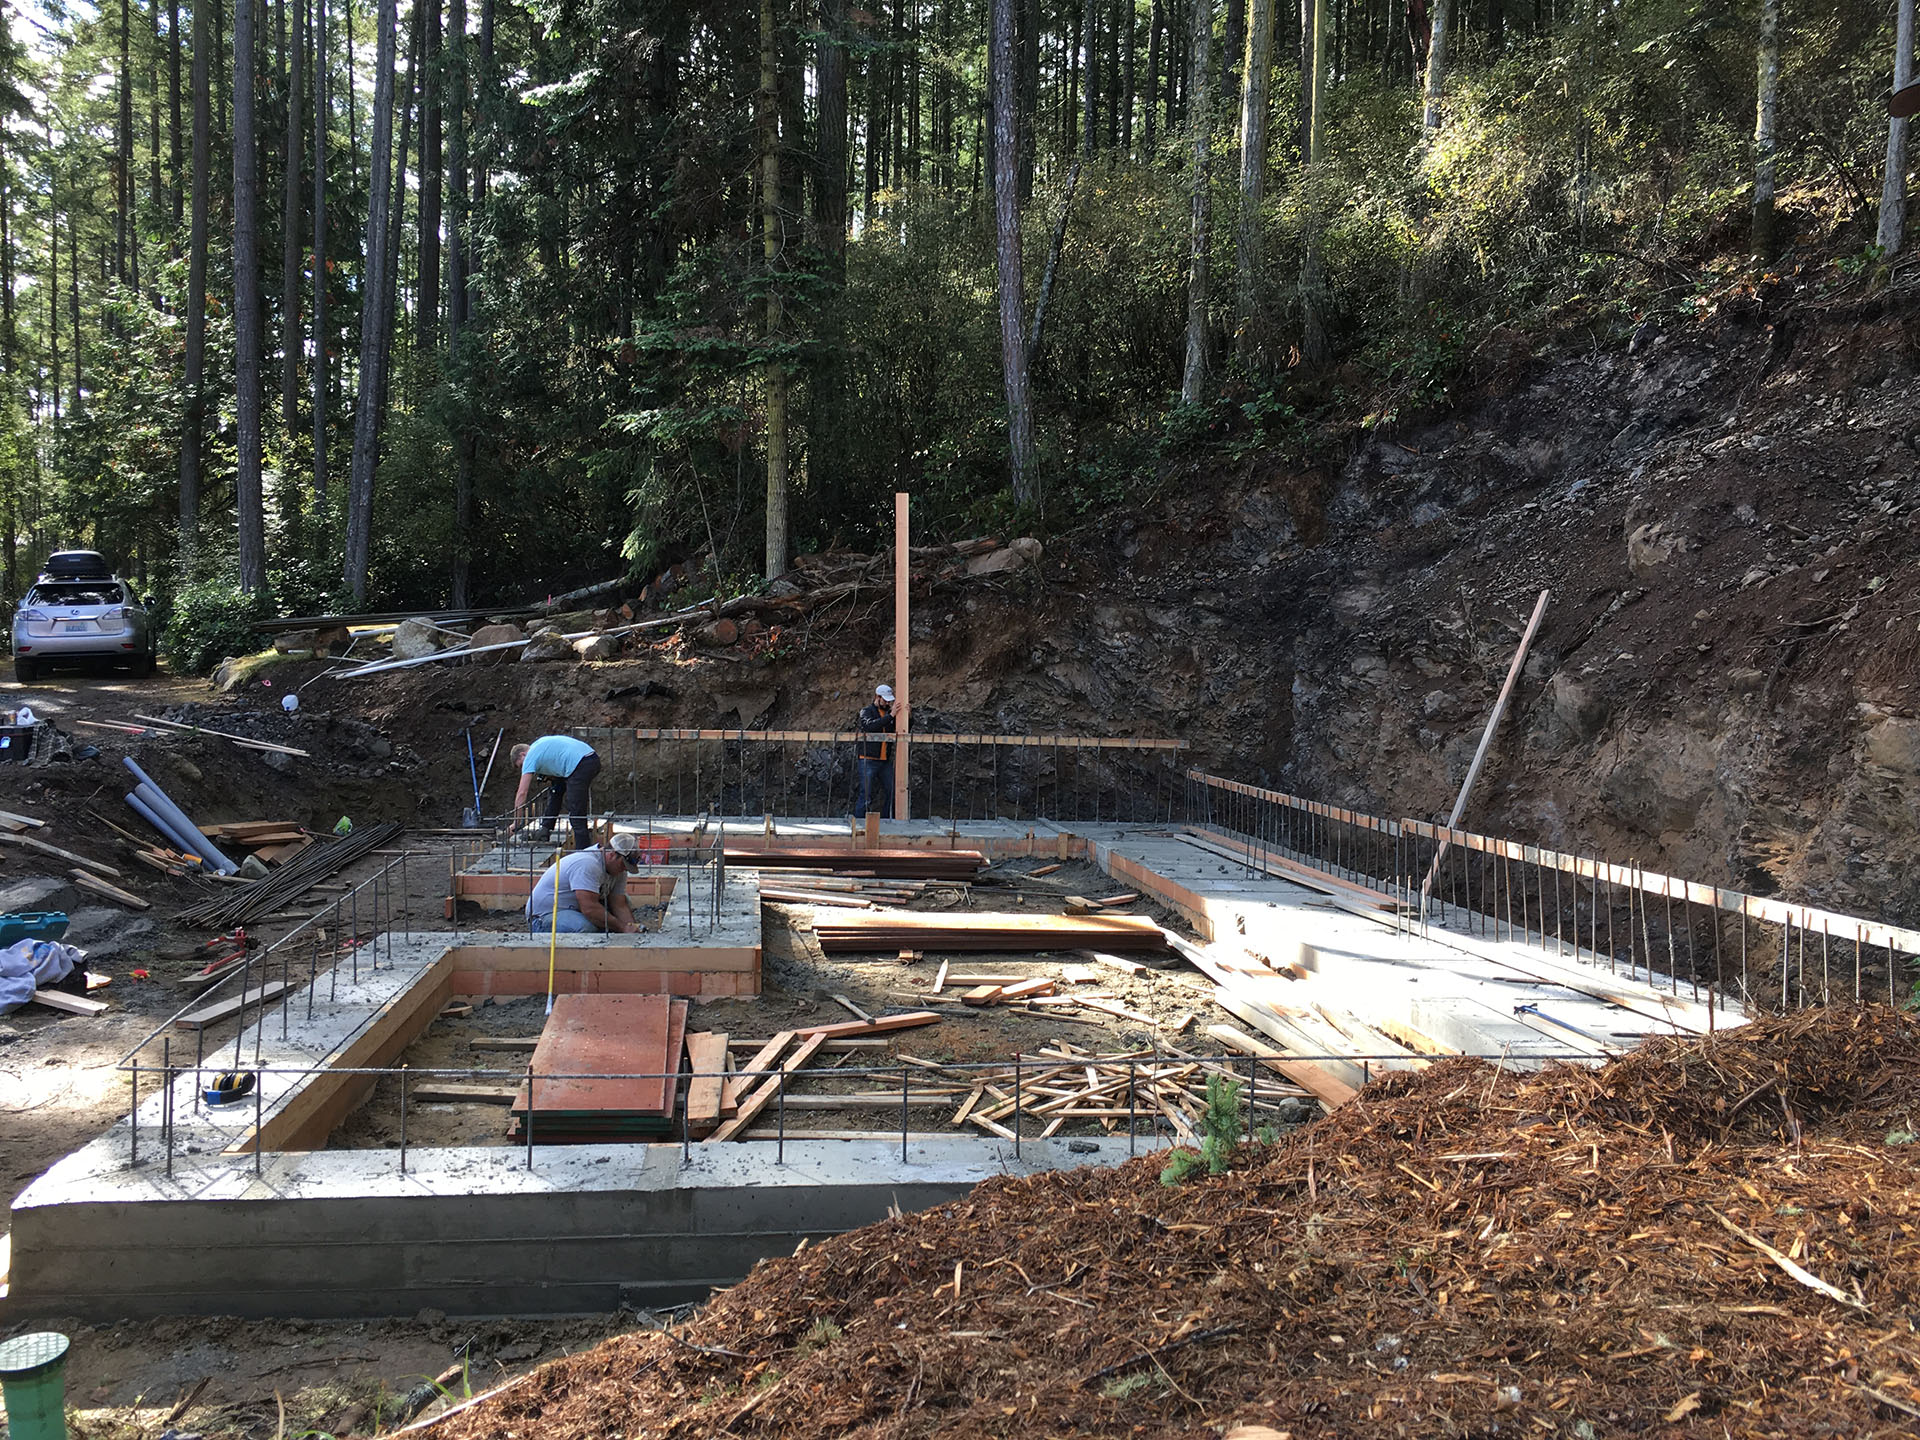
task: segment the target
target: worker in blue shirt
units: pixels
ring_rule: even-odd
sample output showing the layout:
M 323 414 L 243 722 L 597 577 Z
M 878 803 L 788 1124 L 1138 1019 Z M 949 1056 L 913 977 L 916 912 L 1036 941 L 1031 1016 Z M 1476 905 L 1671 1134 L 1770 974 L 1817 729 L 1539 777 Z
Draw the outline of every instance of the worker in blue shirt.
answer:
M 521 774 L 514 804 L 516 813 L 526 806 L 536 778 L 548 781 L 549 789 L 543 813 L 534 832 L 541 843 L 548 842 L 564 802 L 572 830 L 575 850 L 584 850 L 588 845 L 589 786 L 602 767 L 595 749 L 583 741 L 567 735 L 547 735 L 529 744 L 516 745 L 510 752 L 511 759 L 520 766 Z

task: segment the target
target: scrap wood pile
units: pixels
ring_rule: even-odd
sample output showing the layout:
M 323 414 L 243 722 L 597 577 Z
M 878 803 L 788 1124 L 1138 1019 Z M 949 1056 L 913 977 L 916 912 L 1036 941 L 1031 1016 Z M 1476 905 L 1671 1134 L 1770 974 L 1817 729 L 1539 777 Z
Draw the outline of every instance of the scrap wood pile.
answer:
M 951 1080 L 963 1098 L 949 1122 L 956 1127 L 966 1123 L 1006 1139 L 1014 1139 L 1012 1124 L 1017 1110 L 1023 1135 L 1053 1136 L 1074 1122 L 1094 1122 L 1107 1133 L 1124 1132 L 1130 1118 L 1141 1133 L 1152 1133 L 1162 1118 L 1182 1140 L 1198 1141 L 1208 1079 L 1217 1076 L 1245 1086 L 1251 1080 L 1247 1068 L 1225 1065 L 1218 1059 L 1162 1049 L 1098 1054 L 1058 1041 L 1022 1057 L 1018 1072 L 1011 1064 L 993 1071 L 957 1068 L 907 1056 L 900 1057 L 935 1078 Z M 1257 1073 L 1242 1098 L 1251 1100 L 1257 1126 L 1278 1117 L 1298 1115 L 1296 1102 L 1308 1092 L 1286 1081 Z
M 186 924 L 211 926 L 223 929 L 251 921 L 279 909 L 374 850 L 380 848 L 402 833 L 403 827 L 393 822 L 357 827 L 346 835 L 319 842 L 307 847 L 266 876 L 243 887 L 238 886 L 177 914 L 175 918 Z
M 901 950 L 964 952 L 1039 952 L 1064 949 L 1155 952 L 1166 949 L 1166 938 L 1157 924 L 1145 917 L 1114 915 L 1055 916 L 994 913 L 938 914 L 891 911 L 816 919 L 813 929 L 825 953 L 896 953 Z
M 1317 1124 L 1231 1155 L 1228 1173 L 1163 1186 L 1157 1156 L 1120 1166 L 988 1180 L 964 1200 L 890 1219 L 763 1264 L 672 1336 L 644 1330 L 552 1364 L 433 1428 L 434 1440 L 538 1434 L 545 1440 L 622 1436 L 1191 1436 L 1249 1423 L 1300 1436 L 1619 1435 L 1822 1437 L 1913 1434 L 1920 1419 L 1920 1189 L 1911 1157 L 1920 1092 L 1920 1032 L 1911 1018 L 1880 1007 L 1765 1020 L 1718 1036 L 1662 1040 L 1608 1067 L 1507 1075 L 1465 1058 L 1382 1080 Z

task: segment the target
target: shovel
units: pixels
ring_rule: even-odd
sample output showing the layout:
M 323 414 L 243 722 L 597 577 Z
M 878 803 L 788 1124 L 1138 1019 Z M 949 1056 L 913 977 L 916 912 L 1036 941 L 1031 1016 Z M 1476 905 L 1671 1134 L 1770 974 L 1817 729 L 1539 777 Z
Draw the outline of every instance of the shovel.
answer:
M 462 828 L 478 828 L 480 821 L 480 785 L 477 765 L 470 729 L 466 734 L 466 742 L 469 755 L 470 779 L 473 786 L 474 804 L 462 811 Z

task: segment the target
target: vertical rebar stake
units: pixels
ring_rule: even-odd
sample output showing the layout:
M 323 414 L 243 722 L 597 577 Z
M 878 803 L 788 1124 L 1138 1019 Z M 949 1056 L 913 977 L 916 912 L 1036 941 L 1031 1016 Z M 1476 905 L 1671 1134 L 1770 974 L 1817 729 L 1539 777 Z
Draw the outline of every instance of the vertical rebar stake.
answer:
M 132 1059 L 131 1076 L 131 1093 L 129 1117 L 130 1124 L 129 1169 L 137 1168 L 139 1084 L 139 1072 L 138 1051 Z
M 162 1113 L 163 1144 L 165 1152 L 165 1173 L 171 1178 L 173 1170 L 172 1140 L 173 1112 L 173 1073 L 170 1057 L 170 1038 L 163 1038 L 163 1060 L 162 1065 L 164 1086 Z
M 531 1173 L 533 1167 L 534 1121 L 535 1110 L 534 1099 L 534 1065 L 530 1059 L 527 1068 L 526 1147 L 525 1169 Z
M 407 1174 L 407 1155 L 408 1085 L 408 1068 L 404 1063 L 399 1070 L 400 1105 L 399 1120 L 399 1168 L 402 1175 Z

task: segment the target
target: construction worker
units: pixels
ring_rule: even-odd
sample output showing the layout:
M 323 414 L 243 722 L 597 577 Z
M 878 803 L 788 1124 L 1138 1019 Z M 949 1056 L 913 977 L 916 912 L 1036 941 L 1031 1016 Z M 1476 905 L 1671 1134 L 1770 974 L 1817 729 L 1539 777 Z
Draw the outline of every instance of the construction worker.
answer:
M 637 929 L 624 881 L 639 849 L 634 835 L 621 833 L 605 843 L 564 855 L 539 878 L 531 892 L 526 911 L 531 932 L 556 931 L 560 933 L 631 933 Z
M 514 803 L 516 813 L 526 805 L 536 778 L 548 781 L 549 789 L 544 812 L 534 832 L 542 845 L 550 840 L 555 822 L 564 802 L 571 825 L 575 850 L 585 850 L 589 843 L 589 786 L 602 767 L 595 749 L 583 741 L 567 735 L 547 735 L 529 744 L 515 745 L 510 752 L 511 759 L 522 768 Z
M 883 682 L 876 687 L 875 700 L 860 711 L 856 725 L 863 737 L 855 743 L 859 783 L 854 818 L 864 819 L 869 808 L 878 808 L 881 818 L 894 819 L 893 740 L 877 738 L 894 734 L 894 691 Z

